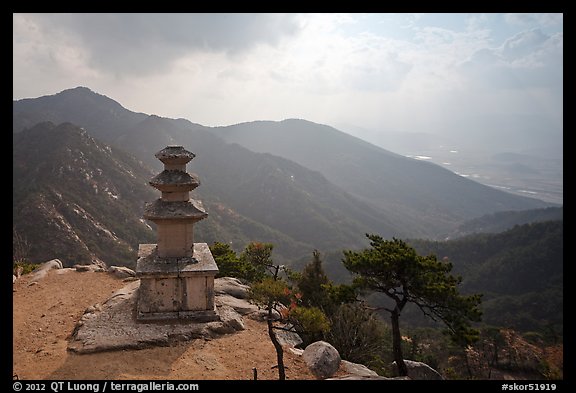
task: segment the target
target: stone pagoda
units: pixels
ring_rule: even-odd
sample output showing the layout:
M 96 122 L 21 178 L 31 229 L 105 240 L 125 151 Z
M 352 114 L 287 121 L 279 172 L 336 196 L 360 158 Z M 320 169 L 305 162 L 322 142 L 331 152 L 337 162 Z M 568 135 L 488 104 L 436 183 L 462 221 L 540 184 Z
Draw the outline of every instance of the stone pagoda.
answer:
M 157 244 L 140 244 L 136 269 L 136 276 L 141 279 L 137 303 L 137 319 L 144 320 L 188 319 L 200 322 L 218 320 L 214 302 L 214 278 L 219 270 L 206 243 L 194 243 L 193 228 L 195 223 L 207 217 L 201 202 L 190 198 L 190 192 L 200 185 L 197 175 L 186 173 L 186 164 L 196 156 L 181 146 L 168 146 L 154 155 L 164 164 L 164 170 L 148 183 L 152 186 L 162 192 L 161 198 L 146 204 L 143 217 L 157 224 Z

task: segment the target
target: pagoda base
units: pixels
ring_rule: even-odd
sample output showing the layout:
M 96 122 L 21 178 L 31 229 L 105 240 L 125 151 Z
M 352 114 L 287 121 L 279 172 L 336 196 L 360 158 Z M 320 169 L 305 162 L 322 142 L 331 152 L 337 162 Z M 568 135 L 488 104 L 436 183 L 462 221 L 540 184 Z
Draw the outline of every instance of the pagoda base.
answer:
M 220 318 L 217 312 L 216 308 L 213 310 L 181 311 L 163 312 L 141 312 L 137 304 L 137 319 L 140 321 L 169 320 L 178 319 L 198 323 L 202 323 L 220 321 Z
M 140 244 L 136 271 L 136 275 L 140 280 L 140 285 L 137 302 L 137 319 L 142 321 L 157 320 L 171 320 L 175 319 L 199 322 L 219 321 L 214 302 L 214 277 L 219 270 L 206 243 L 195 243 L 193 257 L 173 258 L 163 258 L 158 256 L 156 244 Z

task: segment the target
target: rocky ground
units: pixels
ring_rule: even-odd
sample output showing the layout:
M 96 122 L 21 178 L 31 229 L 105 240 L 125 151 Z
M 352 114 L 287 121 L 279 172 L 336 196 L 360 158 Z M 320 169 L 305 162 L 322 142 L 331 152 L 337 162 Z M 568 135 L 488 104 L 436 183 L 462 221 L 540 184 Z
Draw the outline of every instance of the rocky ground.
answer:
M 54 379 L 58 380 L 79 379 L 170 379 L 174 380 L 187 379 L 248 380 L 253 378 L 253 368 L 258 370 L 258 379 L 277 379 L 276 353 L 267 333 L 265 323 L 244 317 L 245 330 L 213 339 L 198 339 L 174 343 L 168 346 L 133 350 L 121 350 L 87 354 L 76 354 L 67 350 L 69 340 L 76 324 L 89 306 L 104 302 L 113 293 L 128 283 L 106 272 L 81 272 L 71 269 L 49 270 L 45 277 L 30 286 L 32 279 L 30 275 L 21 276 L 13 285 L 13 373 L 20 379 Z M 301 357 L 286 350 L 285 355 L 286 372 L 288 380 L 315 379 Z M 337 375 L 345 374 L 339 371 Z

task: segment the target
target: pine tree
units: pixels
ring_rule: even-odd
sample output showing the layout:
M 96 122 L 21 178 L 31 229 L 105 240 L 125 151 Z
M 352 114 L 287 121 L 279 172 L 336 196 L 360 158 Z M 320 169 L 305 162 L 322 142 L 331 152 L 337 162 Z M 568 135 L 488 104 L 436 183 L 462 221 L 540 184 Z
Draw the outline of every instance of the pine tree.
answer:
M 224 243 L 220 242 L 215 242 L 211 247 L 210 245 L 210 250 L 217 264 L 219 271 L 216 277 L 233 277 L 240 278 L 242 272 L 240 262 L 236 254 L 229 244 Z
M 320 258 L 320 254 L 317 250 L 313 250 L 313 260 L 304 267 L 299 281 L 298 282 L 298 287 L 302 295 L 304 304 L 308 306 L 314 306 L 325 309 L 330 299 L 326 287 L 330 282 L 325 273 L 322 266 L 322 262 Z
M 386 240 L 379 236 L 367 234 L 371 248 L 358 252 L 345 250 L 343 263 L 348 270 L 356 274 L 355 283 L 360 287 L 385 294 L 393 301 L 393 307 L 382 308 L 390 313 L 392 327 L 393 355 L 400 376 L 408 375 L 402 352 L 399 319 L 402 311 L 407 303 L 413 303 L 426 315 L 434 320 L 440 320 L 445 324 L 454 340 L 464 345 L 471 343 L 478 339 L 478 331 L 471 327 L 471 322 L 480 321 L 481 313 L 478 307 L 481 300 L 481 295 L 460 296 L 457 288 L 461 281 L 461 277 L 451 275 L 452 264 L 446 261 L 438 261 L 435 255 L 419 256 L 414 249 L 400 239 Z

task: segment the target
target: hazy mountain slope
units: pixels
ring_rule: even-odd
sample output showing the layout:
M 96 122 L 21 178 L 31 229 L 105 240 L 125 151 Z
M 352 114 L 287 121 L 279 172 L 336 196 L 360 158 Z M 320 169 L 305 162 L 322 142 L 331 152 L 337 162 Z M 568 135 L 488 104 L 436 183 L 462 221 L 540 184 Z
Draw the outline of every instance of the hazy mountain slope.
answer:
M 448 236 L 452 238 L 460 237 L 476 233 L 497 233 L 510 229 L 515 226 L 530 223 L 548 221 L 563 220 L 563 207 L 549 207 L 541 209 L 534 209 L 519 211 L 504 211 L 482 216 L 465 222 L 455 231 Z
M 275 254 L 281 261 L 308 254 L 315 248 L 326 249 L 357 246 L 366 231 L 375 231 L 387 234 L 402 233 L 394 230 L 392 224 L 387 224 L 387 218 L 375 209 L 356 200 L 328 182 L 319 174 L 307 170 L 289 161 L 268 155 L 256 154 L 236 145 L 228 145 L 206 132 L 199 135 L 174 135 L 170 142 L 196 147 L 201 154 L 189 164 L 189 170 L 200 174 L 201 186 L 197 190 L 209 213 L 209 218 L 198 224 L 197 241 L 222 241 L 231 243 L 238 252 L 250 241 L 272 242 L 275 246 Z M 117 252 L 93 239 L 85 246 L 87 231 L 76 232 L 85 221 L 61 224 L 70 230 L 67 236 L 60 234 L 62 245 L 53 250 L 82 256 L 86 260 L 91 251 L 107 261 L 116 258 Z M 27 235 L 35 228 L 23 223 L 38 221 L 45 223 L 51 220 L 38 212 L 54 211 L 53 205 L 66 206 L 55 202 L 48 208 L 35 199 L 26 209 L 16 206 L 14 215 L 20 223 L 19 229 Z M 147 169 L 148 176 L 140 176 L 140 181 L 148 196 L 135 196 L 138 208 L 129 209 L 127 214 L 137 220 L 142 216 L 141 205 L 159 196 L 146 183 L 153 174 Z M 131 239 L 131 246 L 126 249 L 123 264 L 131 264 L 135 256 L 134 251 L 138 243 L 151 240 L 141 235 L 138 239 Z M 151 117 L 137 127 L 140 133 L 146 134 L 146 130 L 158 130 L 157 122 L 171 123 L 165 119 Z M 78 209 L 87 199 L 85 194 L 87 190 L 78 185 L 72 197 L 76 204 L 71 209 Z M 49 176 L 43 176 L 42 183 L 51 186 L 59 181 Z M 47 238 L 36 244 L 38 258 L 43 259 L 40 244 L 50 244 Z M 154 152 L 142 152 L 157 167 L 159 162 L 154 157 Z M 82 171 L 93 173 L 96 169 L 79 169 L 83 187 L 92 187 L 83 180 Z M 113 220 L 118 218 L 110 211 L 105 211 L 106 219 Z M 52 166 L 59 167 L 71 166 L 63 160 Z M 15 195 L 19 193 L 19 185 L 15 183 Z M 104 253 L 97 251 L 101 247 L 110 252 Z M 31 130 L 26 130 L 22 135 L 29 135 Z M 64 147 L 67 142 L 57 141 Z M 162 137 L 166 137 L 167 133 L 158 133 Z M 22 177 L 15 174 L 15 181 Z M 123 217 L 122 222 L 130 222 Z
M 360 243 L 365 232 L 378 232 L 384 236 L 440 238 L 457 227 L 463 220 L 502 210 L 513 210 L 547 206 L 543 202 L 511 195 L 479 184 L 456 175 L 435 165 L 402 157 L 328 127 L 300 120 L 278 122 L 256 122 L 221 128 L 209 128 L 181 119 L 175 120 L 131 112 L 113 100 L 84 88 L 75 88 L 50 96 L 13 102 L 14 130 L 20 129 L 22 125 L 46 116 L 63 121 L 73 121 L 95 137 L 131 153 L 155 170 L 162 167 L 152 154 L 169 144 L 182 144 L 198 155 L 189 169 L 198 173 L 204 185 L 197 190 L 204 201 L 222 203 L 254 222 L 258 222 L 300 242 L 318 247 L 342 247 Z M 268 154 L 256 154 L 248 149 L 226 143 L 221 137 L 287 158 L 283 160 Z M 296 218 L 307 218 L 296 225 Z
M 90 262 L 94 256 L 110 264 L 128 264 L 136 257 L 137 243 L 150 241 L 154 238 L 151 228 L 142 220 L 143 200 L 154 200 L 155 194 L 152 188 L 147 185 L 146 180 L 152 173 L 132 158 L 95 140 L 84 131 L 69 123 L 64 123 L 58 126 L 46 121 L 13 136 L 13 225 L 15 230 L 26 237 L 31 246 L 29 258 L 36 262 L 58 257 L 67 265 Z
M 365 232 L 379 232 L 387 236 L 394 235 L 403 236 L 410 233 L 404 229 L 403 221 L 392 221 L 386 214 L 352 197 L 344 190 L 333 185 L 317 172 L 311 171 L 293 162 L 266 154 L 258 154 L 240 146 L 226 143 L 206 128 L 182 119 L 178 120 L 149 116 L 134 121 L 136 113 L 119 116 L 131 120 L 129 126 L 121 129 L 114 135 L 107 131 L 102 123 L 79 123 L 92 135 L 106 138 L 109 142 L 136 156 L 155 170 L 160 170 L 161 164 L 153 155 L 168 144 L 182 144 L 199 156 L 189 164 L 189 170 L 199 174 L 202 186 L 198 188 L 198 194 L 205 203 L 222 203 L 253 223 L 258 223 L 276 232 L 276 239 L 282 238 L 281 234 L 296 241 L 292 245 L 278 244 L 277 251 L 284 249 L 286 255 L 293 255 L 300 247 L 296 243 L 309 246 L 299 251 L 303 256 L 315 248 L 339 248 L 358 245 Z M 102 108 L 115 107 L 111 100 L 82 88 L 64 91 L 53 97 L 63 96 L 67 103 L 69 95 L 74 95 L 77 103 L 87 96 L 85 105 L 92 106 L 95 113 L 105 112 Z M 58 112 L 60 118 L 66 118 L 66 105 L 60 104 L 53 106 L 52 112 Z M 15 105 L 15 123 L 23 112 L 16 101 Z M 94 118 L 87 115 L 89 120 Z
M 198 194 L 205 200 L 219 201 L 245 216 L 288 235 L 292 239 L 322 248 L 358 245 L 366 231 L 378 231 L 387 235 L 406 234 L 399 225 L 395 225 L 380 211 L 352 197 L 326 180 L 321 174 L 307 169 L 293 162 L 267 154 L 258 154 L 240 146 L 225 143 L 202 127 L 186 122 L 150 116 L 119 139 L 117 143 L 127 150 L 131 141 L 142 141 L 133 151 L 152 165 L 158 165 L 150 147 L 177 143 L 188 147 L 198 155 L 189 165 L 189 171 L 199 173 L 202 186 L 198 188 Z
M 13 152 L 13 223 L 15 231 L 26 238 L 31 247 L 28 256 L 31 261 L 40 262 L 53 258 L 59 258 L 67 265 L 78 263 L 89 263 L 95 256 L 108 264 L 135 265 L 136 251 L 139 243 L 153 242 L 155 238 L 154 232 L 142 218 L 144 203 L 158 198 L 160 193 L 147 184 L 154 174 L 147 166 L 119 150 L 108 146 L 89 136 L 87 132 L 69 123 L 57 126 L 47 121 L 14 135 Z M 203 202 L 210 216 L 196 225 L 196 240 L 206 242 L 223 241 L 231 244 L 237 249 L 241 249 L 250 241 L 256 240 L 275 243 L 276 253 L 281 259 L 299 254 L 299 250 L 313 249 L 311 244 L 298 242 L 281 232 L 243 216 L 228 206 L 220 202 L 209 200 Z
M 432 236 L 453 226 L 455 222 L 502 210 L 518 210 L 550 206 L 542 201 L 517 196 L 494 189 L 457 175 L 437 165 L 400 156 L 339 131 L 331 127 L 302 120 L 291 119 L 279 122 L 263 121 L 244 123 L 231 126 L 214 128 L 213 132 L 231 142 L 235 142 L 257 152 L 266 152 L 287 158 L 322 173 L 333 183 L 385 210 L 388 215 L 417 218 L 419 222 L 427 227 L 427 235 Z

